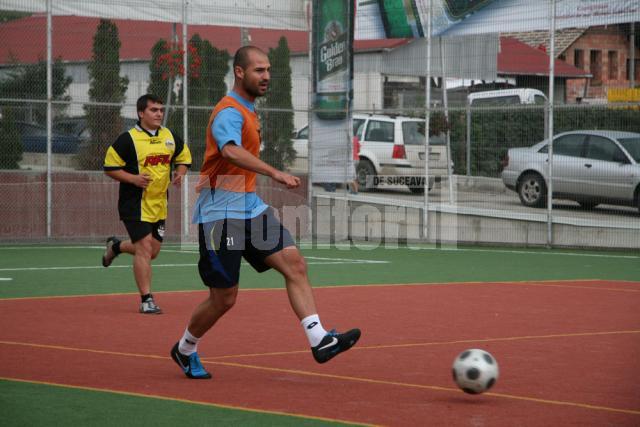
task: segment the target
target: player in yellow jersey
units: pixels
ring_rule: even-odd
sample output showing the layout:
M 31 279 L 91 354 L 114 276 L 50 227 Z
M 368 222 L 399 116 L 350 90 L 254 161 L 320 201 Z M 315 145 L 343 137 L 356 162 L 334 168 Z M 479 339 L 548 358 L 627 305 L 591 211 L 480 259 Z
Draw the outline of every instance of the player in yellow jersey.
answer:
M 163 239 L 167 214 L 167 199 L 169 183 L 179 186 L 191 163 L 191 156 L 188 146 L 168 129 L 162 126 L 164 107 L 161 99 L 148 93 L 137 100 L 137 112 L 139 120 L 134 128 L 120 135 L 107 151 L 104 163 L 104 171 L 110 177 L 120 182 L 118 209 L 120 218 L 128 232 L 130 239 L 121 241 L 115 237 L 108 238 L 102 261 L 103 267 L 108 267 L 119 254 L 124 252 L 133 255 L 133 268 L 135 280 L 141 296 L 140 312 L 144 314 L 159 314 L 163 311 L 156 305 L 151 292 L 151 279 L 152 275 L 151 262 L 159 253 Z M 176 167 L 171 180 L 171 166 Z
M 241 259 L 245 259 L 256 271 L 261 272 L 273 268 L 282 274 L 291 306 L 308 339 L 314 359 L 319 363 L 325 363 L 336 355 L 349 349 L 358 341 L 361 333 L 359 329 L 352 329 L 343 333 L 325 330 L 320 322 L 307 272 L 306 262 L 288 231 L 275 216 L 273 209 L 264 203 L 256 193 L 256 173 L 262 174 L 291 189 L 300 186 L 299 178 L 275 169 L 259 159 L 260 143 L 260 124 L 254 106 L 255 98 L 265 95 L 270 81 L 270 64 L 267 56 L 261 49 L 247 45 L 236 52 L 233 63 L 234 89 L 218 103 L 213 110 L 206 131 L 206 151 L 198 187 L 200 194 L 194 210 L 193 221 L 199 225 L 199 246 L 200 256 L 198 267 L 202 281 L 209 289 L 209 296 L 194 311 L 182 337 L 171 350 L 170 355 L 188 378 L 205 379 L 212 377 L 201 364 L 197 351 L 197 343 L 204 335 L 235 303 L 238 294 Z M 260 312 L 256 312 L 255 324 L 261 324 Z

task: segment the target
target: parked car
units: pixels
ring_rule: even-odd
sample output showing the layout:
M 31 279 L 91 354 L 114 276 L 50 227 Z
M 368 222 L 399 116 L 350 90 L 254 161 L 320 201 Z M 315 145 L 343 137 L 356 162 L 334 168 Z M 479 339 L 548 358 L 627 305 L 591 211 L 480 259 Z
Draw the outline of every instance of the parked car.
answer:
M 21 137 L 24 152 L 43 153 L 47 153 L 47 127 L 37 124 L 20 121 L 16 121 L 15 124 Z M 59 154 L 73 154 L 77 152 L 80 140 L 76 135 L 52 131 L 52 153 Z
M 583 207 L 592 208 L 601 203 L 636 206 L 640 211 L 640 134 L 627 132 L 579 130 L 556 135 L 553 141 L 553 198 L 575 200 Z M 530 147 L 509 149 L 505 159 L 502 180 L 506 187 L 517 192 L 522 204 L 531 207 L 545 207 L 547 202 L 548 168 L 548 141 L 545 140 Z
M 512 89 L 504 89 L 498 90 L 477 92 L 469 94 L 467 98 L 470 105 L 475 106 L 502 106 L 507 105 L 530 104 L 543 105 L 548 101 L 546 96 L 541 90 L 526 88 L 516 88 Z
M 83 142 L 89 141 L 91 135 L 86 118 L 86 116 L 76 116 L 74 117 L 68 117 L 55 119 L 53 123 L 53 130 L 56 132 L 75 135 L 77 137 Z M 129 118 L 121 117 L 122 123 L 122 132 L 125 132 L 134 127 L 137 121 L 133 118 Z
M 54 119 L 52 126 L 52 153 L 59 154 L 75 154 L 82 146 L 90 143 L 90 133 L 85 116 L 79 116 L 77 117 L 71 117 Z M 16 121 L 15 124 L 21 136 L 24 152 L 42 153 L 46 153 L 47 135 L 47 130 L 46 125 L 21 121 Z M 136 119 L 122 118 L 122 132 L 129 130 L 136 124 Z
M 360 190 L 372 189 L 380 185 L 398 183 L 405 183 L 413 193 L 424 193 L 424 172 L 425 164 L 424 135 L 425 123 L 424 119 L 399 116 L 354 114 L 353 119 L 353 133 L 360 142 L 359 160 L 356 172 Z M 434 179 L 447 175 L 447 162 L 446 141 L 443 135 L 430 137 L 429 158 L 430 189 Z M 308 127 L 304 127 L 293 137 L 293 146 L 297 154 L 295 169 L 308 170 Z

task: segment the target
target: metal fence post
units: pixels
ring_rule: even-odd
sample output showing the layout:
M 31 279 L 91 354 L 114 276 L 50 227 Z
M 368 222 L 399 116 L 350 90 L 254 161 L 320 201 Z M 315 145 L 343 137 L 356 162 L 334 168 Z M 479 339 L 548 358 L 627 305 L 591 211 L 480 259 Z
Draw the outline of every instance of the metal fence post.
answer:
M 548 159 L 549 157 L 548 166 L 547 201 L 547 246 L 551 247 L 553 243 L 553 224 L 552 211 L 553 181 L 553 163 L 554 109 L 554 88 L 555 66 L 555 35 L 556 13 L 556 0 L 550 0 L 551 5 L 550 12 L 551 16 L 550 21 L 549 72 L 549 95 L 548 100 L 549 106 L 548 129 L 549 140 Z
M 47 207 L 46 222 L 46 231 L 48 240 L 52 237 L 52 141 L 52 100 L 53 96 L 52 81 L 53 77 L 52 71 L 52 0 L 47 0 L 47 73 L 46 81 L 47 91 L 47 141 L 46 145 L 47 155 L 46 202 Z
M 429 234 L 428 213 L 429 197 L 429 144 L 431 101 L 431 64 L 432 60 L 431 56 L 432 34 L 432 0 L 429 1 L 427 31 L 427 66 L 425 84 L 425 97 L 426 101 L 425 116 L 425 169 L 424 173 L 425 181 L 425 186 L 423 204 L 423 236 L 425 240 L 428 240 Z
M 183 82 L 183 133 L 185 143 L 188 143 L 188 78 L 189 74 L 188 59 L 187 19 L 188 0 L 183 0 L 182 9 L 182 35 L 183 49 L 184 53 L 183 58 L 184 75 Z M 182 229 L 183 241 L 189 236 L 189 217 L 188 206 L 189 197 L 188 174 L 185 174 L 182 184 Z

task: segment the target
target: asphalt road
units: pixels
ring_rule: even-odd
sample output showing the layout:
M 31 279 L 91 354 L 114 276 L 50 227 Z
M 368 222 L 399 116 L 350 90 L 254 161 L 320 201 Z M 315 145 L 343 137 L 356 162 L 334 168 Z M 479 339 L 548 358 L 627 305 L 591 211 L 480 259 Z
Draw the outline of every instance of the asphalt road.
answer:
M 428 198 L 430 205 L 456 207 L 462 213 L 504 217 L 512 215 L 522 219 L 529 216 L 538 220 L 546 217 L 547 209 L 531 208 L 522 205 L 516 193 L 507 189 L 497 180 L 488 180 L 481 183 L 473 183 L 469 186 L 461 182 L 450 197 L 449 186 L 446 181 L 436 183 L 433 189 L 429 192 Z M 592 223 L 600 225 L 610 224 L 618 226 L 640 229 L 640 214 L 636 208 L 624 206 L 600 205 L 591 210 L 584 209 L 576 202 L 565 200 L 554 200 L 552 214 L 554 219 L 587 224 Z M 425 196 L 411 193 L 407 187 L 396 186 L 367 192 L 361 192 L 353 196 L 353 201 L 398 205 L 409 205 L 422 204 Z M 346 197 L 344 188 L 338 188 L 335 193 L 325 191 L 322 187 L 313 185 L 314 194 L 330 197 Z

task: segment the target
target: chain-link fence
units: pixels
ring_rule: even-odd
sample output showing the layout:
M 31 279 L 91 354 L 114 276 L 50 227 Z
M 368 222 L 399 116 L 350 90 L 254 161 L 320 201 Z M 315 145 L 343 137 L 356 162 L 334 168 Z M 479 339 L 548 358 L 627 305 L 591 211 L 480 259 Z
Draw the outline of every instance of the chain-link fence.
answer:
M 258 180 L 258 194 L 278 209 L 286 225 L 302 238 L 383 242 L 482 243 L 623 248 L 640 248 L 640 87 L 640 9 L 631 2 L 602 2 L 616 16 L 616 23 L 598 15 L 585 25 L 568 25 L 568 8 L 575 0 L 545 1 L 531 20 L 519 13 L 526 2 L 355 1 L 355 18 L 343 20 L 349 28 L 341 28 L 331 16 L 347 2 L 262 0 L 237 2 L 105 1 L 98 10 L 88 2 L 56 2 L 47 14 L 47 1 L 0 2 L 0 59 L 1 211 L 0 239 L 5 241 L 100 240 L 111 234 L 125 234 L 117 214 L 118 184 L 101 172 L 107 147 L 137 123 L 136 99 L 147 92 L 160 96 L 165 105 L 164 125 L 188 144 L 194 158 L 189 180 L 182 189 L 169 189 L 168 238 L 194 242 L 198 231 L 189 222 L 196 195 L 195 184 L 205 151 L 205 131 L 212 108 L 233 86 L 232 56 L 241 45 L 254 44 L 268 53 L 272 69 L 269 93 L 255 104 L 262 122 L 262 160 L 303 178 L 301 187 L 291 191 L 263 176 Z M 328 92 L 319 82 L 315 55 L 329 57 L 352 78 L 344 106 L 325 94 L 324 105 L 314 93 Z M 341 63 L 343 52 L 326 41 L 337 34 L 353 35 L 353 55 Z M 312 20 L 322 13 L 328 23 L 314 36 Z M 330 119 L 343 116 L 351 118 L 347 126 L 331 128 Z M 413 16 L 401 4 L 413 4 Z M 547 25 L 532 28 L 536 19 Z

